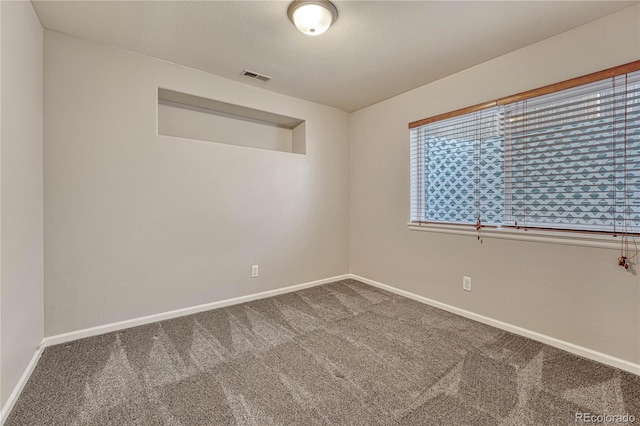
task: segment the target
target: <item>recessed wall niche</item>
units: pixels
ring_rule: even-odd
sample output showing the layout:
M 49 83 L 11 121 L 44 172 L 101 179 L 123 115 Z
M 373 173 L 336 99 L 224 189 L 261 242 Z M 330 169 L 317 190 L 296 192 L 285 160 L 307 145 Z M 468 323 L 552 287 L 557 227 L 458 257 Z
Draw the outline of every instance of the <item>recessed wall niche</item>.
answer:
M 226 144 L 300 154 L 306 154 L 306 129 L 304 120 L 192 95 L 158 87 L 157 123 L 159 135 Z

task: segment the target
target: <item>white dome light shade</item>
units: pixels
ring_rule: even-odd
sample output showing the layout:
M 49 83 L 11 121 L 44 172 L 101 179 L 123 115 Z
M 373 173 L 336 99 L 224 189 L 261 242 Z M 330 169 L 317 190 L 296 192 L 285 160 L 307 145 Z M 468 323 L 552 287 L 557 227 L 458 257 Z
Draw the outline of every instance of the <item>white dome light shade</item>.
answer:
M 337 18 L 337 10 L 333 4 L 328 1 L 313 1 L 297 0 L 290 4 L 288 11 L 288 15 L 290 19 L 298 29 L 304 34 L 313 36 L 323 34 L 333 23 Z

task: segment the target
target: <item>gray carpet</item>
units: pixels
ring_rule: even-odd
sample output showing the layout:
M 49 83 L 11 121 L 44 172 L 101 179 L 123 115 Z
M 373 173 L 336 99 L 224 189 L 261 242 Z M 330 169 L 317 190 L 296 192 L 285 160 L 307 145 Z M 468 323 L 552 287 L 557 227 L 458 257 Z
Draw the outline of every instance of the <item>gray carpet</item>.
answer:
M 288 294 L 134 328 L 47 348 L 7 421 L 6 426 L 29 425 L 468 425 L 575 425 L 575 413 L 634 415 L 640 424 L 640 378 L 515 335 L 442 311 L 350 279 Z

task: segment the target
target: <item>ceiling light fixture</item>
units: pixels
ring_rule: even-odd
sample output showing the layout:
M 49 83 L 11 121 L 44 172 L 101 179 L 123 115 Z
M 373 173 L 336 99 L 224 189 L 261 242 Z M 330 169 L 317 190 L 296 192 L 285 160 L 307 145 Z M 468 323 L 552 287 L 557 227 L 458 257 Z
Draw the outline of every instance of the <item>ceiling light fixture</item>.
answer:
M 289 6 L 287 12 L 289 18 L 299 31 L 307 35 L 315 36 L 323 33 L 337 20 L 338 12 L 335 6 L 329 0 L 295 0 Z

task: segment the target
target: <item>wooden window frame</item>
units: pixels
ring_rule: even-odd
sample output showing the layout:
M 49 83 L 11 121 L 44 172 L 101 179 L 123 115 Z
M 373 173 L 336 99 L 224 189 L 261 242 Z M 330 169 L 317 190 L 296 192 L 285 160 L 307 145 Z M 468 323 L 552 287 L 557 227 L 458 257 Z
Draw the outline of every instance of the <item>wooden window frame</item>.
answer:
M 601 80 L 623 74 L 634 72 L 640 70 L 640 59 L 629 63 L 607 69 L 538 88 L 490 101 L 430 117 L 409 123 L 408 128 L 412 128 L 477 111 L 493 107 L 499 105 L 503 105 L 548 94 Z

